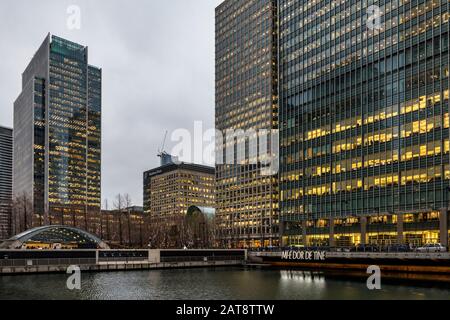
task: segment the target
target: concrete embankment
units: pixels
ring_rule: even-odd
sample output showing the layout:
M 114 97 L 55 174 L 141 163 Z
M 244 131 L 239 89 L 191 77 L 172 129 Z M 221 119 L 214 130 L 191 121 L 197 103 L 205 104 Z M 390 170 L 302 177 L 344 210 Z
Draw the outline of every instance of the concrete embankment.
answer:
M 165 269 L 190 268 L 198 268 L 240 266 L 245 264 L 247 256 L 245 250 L 45 250 L 5 250 L 0 252 L 0 275 L 11 274 L 50 273 L 66 273 L 69 266 L 75 266 L 79 267 L 81 271 L 90 272 Z
M 321 252 L 319 255 L 317 252 L 297 251 L 285 252 L 253 252 L 248 254 L 250 263 L 265 264 L 278 267 L 291 267 L 306 268 L 312 270 L 366 270 L 370 266 L 376 265 L 384 272 L 419 273 L 450 275 L 450 253 L 354 253 L 332 252 Z
M 173 269 L 188 268 L 202 268 L 217 267 L 240 266 L 244 265 L 244 261 L 212 261 L 208 262 L 186 262 L 164 263 L 139 263 L 135 262 L 125 263 L 112 263 L 97 265 L 79 265 L 81 271 L 94 272 L 122 271 L 141 270 Z M 66 273 L 69 265 L 63 265 L 55 266 L 44 265 L 40 266 L 5 267 L 0 267 L 0 275 L 11 274 L 47 273 Z

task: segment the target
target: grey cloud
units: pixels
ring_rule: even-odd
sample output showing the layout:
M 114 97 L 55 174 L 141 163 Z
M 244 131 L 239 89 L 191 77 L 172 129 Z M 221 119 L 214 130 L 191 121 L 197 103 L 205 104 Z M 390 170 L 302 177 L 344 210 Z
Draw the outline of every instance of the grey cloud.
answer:
M 166 1 L 144 0 L 63 0 L 2 0 L 0 4 L 0 18 L 4 27 L 0 30 L 3 52 L 0 64 L 0 125 L 12 126 L 12 105 L 20 91 L 21 74 L 48 32 L 61 36 L 89 47 L 90 63 L 103 68 L 103 197 L 112 200 L 115 194 L 129 192 L 137 205 L 142 204 L 142 172 L 158 165 L 157 151 L 163 139 L 164 131 L 180 128 L 192 129 L 194 120 L 202 120 L 206 129 L 214 126 L 214 9 L 221 0 L 170 0 Z M 81 9 L 81 30 L 69 30 L 66 26 L 67 15 L 66 10 L 69 5 L 78 5 Z

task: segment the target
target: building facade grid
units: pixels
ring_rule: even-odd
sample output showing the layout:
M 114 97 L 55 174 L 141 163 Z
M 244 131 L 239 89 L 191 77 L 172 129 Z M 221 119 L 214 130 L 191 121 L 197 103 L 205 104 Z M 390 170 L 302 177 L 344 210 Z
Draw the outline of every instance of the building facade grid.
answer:
M 227 0 L 216 8 L 216 127 L 224 136 L 228 130 L 267 130 L 278 129 L 277 76 L 277 2 L 269 0 Z M 221 164 L 216 164 L 216 210 L 220 239 L 222 247 L 259 247 L 277 245 L 279 240 L 278 227 L 278 177 L 261 175 L 261 164 L 251 164 L 248 141 L 246 141 L 246 161 L 238 163 L 236 156 L 234 163 L 227 163 L 225 151 Z

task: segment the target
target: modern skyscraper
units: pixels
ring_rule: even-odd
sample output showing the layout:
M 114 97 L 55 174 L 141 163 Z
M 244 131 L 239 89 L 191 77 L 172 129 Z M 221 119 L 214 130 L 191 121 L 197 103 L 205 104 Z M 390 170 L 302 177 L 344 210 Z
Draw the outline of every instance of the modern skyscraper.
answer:
M 11 215 L 12 193 L 13 148 L 13 130 L 5 127 L 0 127 L 0 239 L 8 239 L 11 235 Z
M 449 2 L 437 0 L 416 1 L 406 0 L 359 1 L 279 0 L 279 38 L 281 162 L 280 182 L 281 200 L 280 206 L 284 244 L 347 246 L 367 243 L 381 245 L 404 243 L 415 245 L 439 241 L 448 246 L 448 212 L 450 191 L 449 90 Z
M 14 104 L 14 196 L 22 202 L 23 211 L 15 216 L 16 231 L 45 224 L 68 224 L 87 228 L 89 213 L 100 213 L 101 193 L 101 70 L 88 64 L 88 48 L 49 34 L 22 75 L 22 92 Z
M 277 0 L 226 0 L 216 8 L 216 129 L 220 130 L 225 137 L 227 130 L 241 130 L 245 132 L 278 129 L 277 82 Z M 246 160 L 231 163 L 225 159 L 216 165 L 216 214 L 219 225 L 219 236 L 224 247 L 258 247 L 278 244 L 278 187 L 276 175 L 261 175 L 261 165 L 251 161 L 249 154 L 249 141 L 246 141 Z M 230 148 L 237 149 L 235 145 Z

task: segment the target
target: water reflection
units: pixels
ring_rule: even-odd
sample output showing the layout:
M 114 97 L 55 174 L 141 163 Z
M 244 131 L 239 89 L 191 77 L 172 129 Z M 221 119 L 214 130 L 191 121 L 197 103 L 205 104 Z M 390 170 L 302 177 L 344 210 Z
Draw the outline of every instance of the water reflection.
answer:
M 137 271 L 105 273 L 90 273 L 82 274 L 82 289 L 78 291 L 71 291 L 66 288 L 67 276 L 63 274 L 12 276 L 0 276 L 0 299 L 83 299 L 87 300 L 128 299 L 147 299 L 151 300 L 182 299 L 217 300 L 221 299 L 232 300 L 272 300 L 287 299 L 297 300 L 322 299 L 450 299 L 450 289 L 442 287 L 429 288 L 416 286 L 394 285 L 383 282 L 383 290 L 375 292 L 368 290 L 364 278 L 356 279 L 343 278 L 327 273 L 298 270 L 259 270 L 240 268 L 218 268 L 214 269 L 170 270 Z
M 295 270 L 281 270 L 280 273 L 282 282 L 284 280 L 289 282 L 293 281 L 297 281 L 303 283 L 320 285 L 321 284 L 325 284 L 325 278 L 323 274 L 318 272 L 305 271 Z

